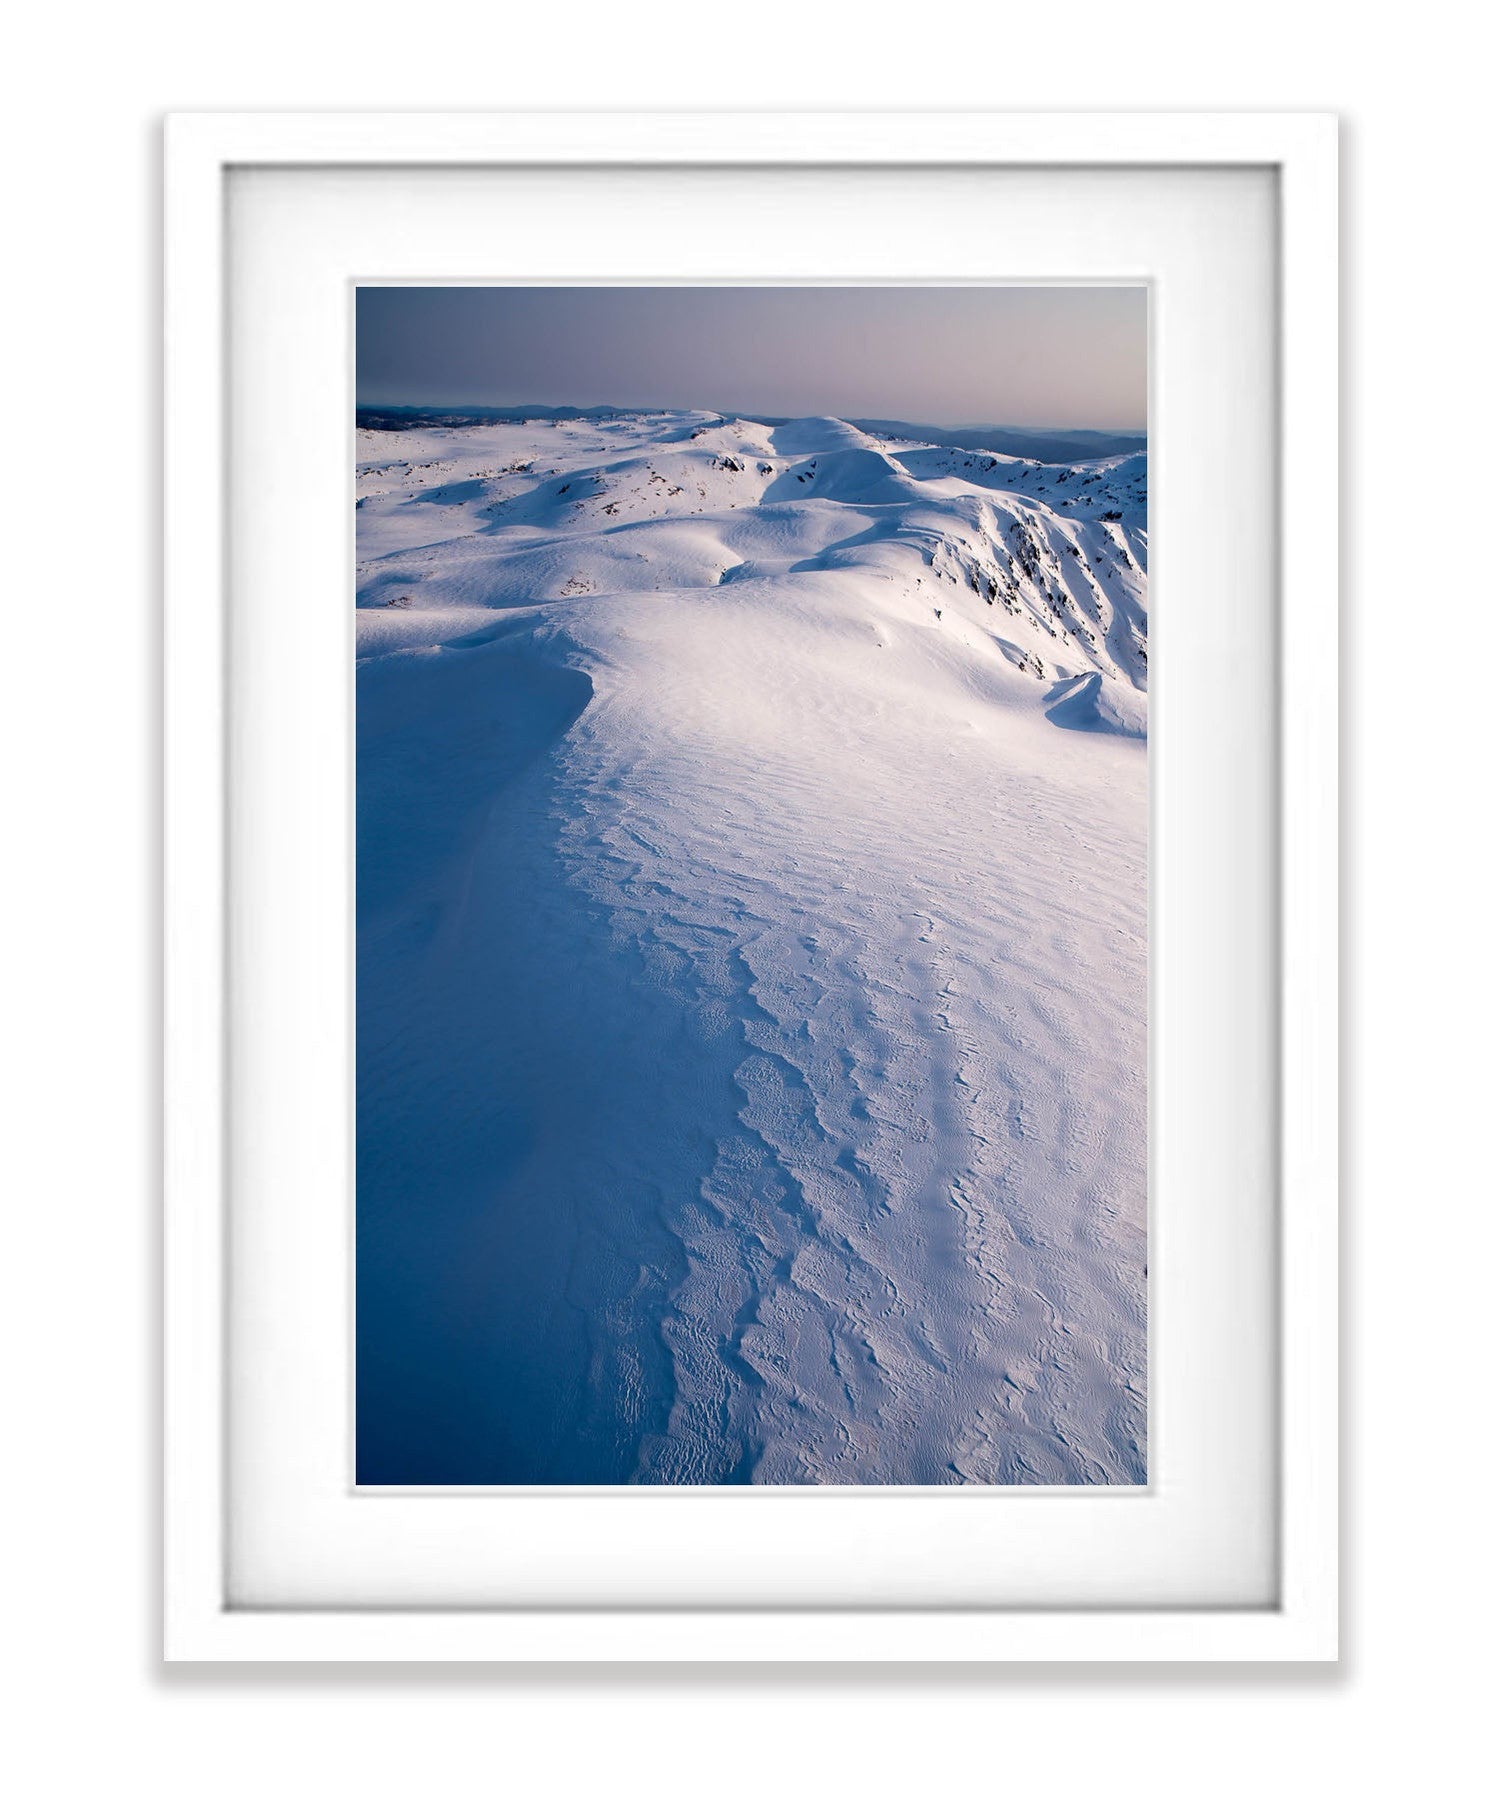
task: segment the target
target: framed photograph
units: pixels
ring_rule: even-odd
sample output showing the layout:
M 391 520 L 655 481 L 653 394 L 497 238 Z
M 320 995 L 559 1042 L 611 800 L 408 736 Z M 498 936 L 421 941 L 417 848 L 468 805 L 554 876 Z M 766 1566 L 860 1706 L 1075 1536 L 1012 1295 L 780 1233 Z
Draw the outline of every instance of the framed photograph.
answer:
M 167 137 L 167 730 L 166 1655 L 175 1660 L 1327 1660 L 1337 1647 L 1337 986 L 1336 121 L 1321 115 L 186 115 Z

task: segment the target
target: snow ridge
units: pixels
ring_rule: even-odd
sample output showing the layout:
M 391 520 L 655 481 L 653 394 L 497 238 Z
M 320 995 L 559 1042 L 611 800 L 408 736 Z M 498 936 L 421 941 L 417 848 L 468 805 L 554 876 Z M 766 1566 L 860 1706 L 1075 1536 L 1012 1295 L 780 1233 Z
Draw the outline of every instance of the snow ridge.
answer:
M 358 1463 L 363 1482 L 1135 1483 L 1145 1478 L 1145 999 L 1146 467 L 1143 453 L 1064 465 L 932 444 L 819 418 L 772 425 L 708 413 L 657 413 L 359 433 Z

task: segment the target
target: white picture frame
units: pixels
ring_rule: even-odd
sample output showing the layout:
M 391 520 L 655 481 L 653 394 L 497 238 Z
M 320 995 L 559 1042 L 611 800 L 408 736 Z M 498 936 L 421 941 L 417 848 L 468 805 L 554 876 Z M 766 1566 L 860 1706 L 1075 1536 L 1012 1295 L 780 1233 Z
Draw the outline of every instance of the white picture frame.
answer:
M 166 171 L 166 637 L 165 1652 L 170 1660 L 1317 1661 L 1337 1655 L 1337 542 L 1324 525 L 1336 475 L 1337 389 L 1336 120 L 1313 114 L 738 115 L 673 114 L 195 114 L 169 120 Z M 235 171 L 349 168 L 889 168 L 1270 170 L 1276 188 L 1278 431 L 1278 541 L 1279 989 L 1263 997 L 1278 1017 L 1278 1290 L 1272 1319 L 1277 1409 L 1275 1594 L 1246 1604 L 953 1606 L 946 1597 L 895 1606 L 611 1604 L 366 1605 L 345 1589 L 338 1603 L 235 1603 L 230 1576 L 234 1498 L 230 1480 L 229 1251 L 237 1139 L 232 1111 L 226 925 L 237 898 L 225 853 L 234 788 L 257 746 L 228 728 L 230 516 L 227 195 Z

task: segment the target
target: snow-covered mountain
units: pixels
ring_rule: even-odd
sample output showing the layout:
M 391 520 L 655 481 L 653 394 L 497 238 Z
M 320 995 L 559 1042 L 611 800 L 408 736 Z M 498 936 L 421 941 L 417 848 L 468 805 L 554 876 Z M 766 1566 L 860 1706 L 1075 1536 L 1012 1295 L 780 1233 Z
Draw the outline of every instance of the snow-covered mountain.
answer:
M 1060 465 L 814 418 L 775 425 L 705 413 L 652 413 L 358 432 L 358 1460 L 369 1482 L 1137 1482 L 1145 1477 L 1146 461 L 1143 452 Z

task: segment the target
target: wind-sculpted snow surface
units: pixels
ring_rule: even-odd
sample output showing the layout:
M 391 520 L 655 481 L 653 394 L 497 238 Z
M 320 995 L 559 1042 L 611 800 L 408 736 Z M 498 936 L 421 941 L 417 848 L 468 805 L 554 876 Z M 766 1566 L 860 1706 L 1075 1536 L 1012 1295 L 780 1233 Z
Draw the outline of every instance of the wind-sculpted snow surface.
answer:
M 1062 465 L 882 436 L 830 419 L 771 425 L 703 413 L 359 432 L 358 1466 L 373 1483 L 1129 1483 L 1145 1479 L 1146 531 L 1144 455 Z

